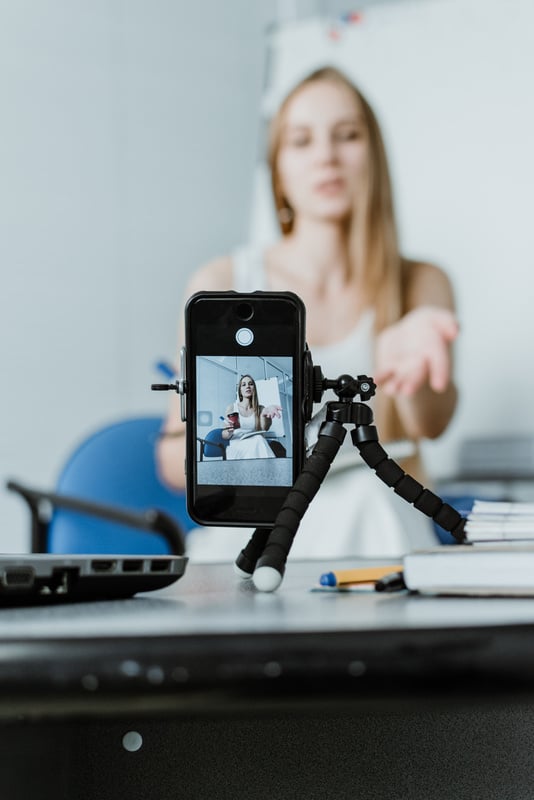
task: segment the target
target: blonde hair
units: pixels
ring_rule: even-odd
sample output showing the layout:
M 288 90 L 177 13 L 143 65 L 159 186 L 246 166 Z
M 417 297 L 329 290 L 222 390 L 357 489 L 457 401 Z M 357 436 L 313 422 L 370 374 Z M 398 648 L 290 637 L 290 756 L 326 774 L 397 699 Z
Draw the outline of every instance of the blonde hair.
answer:
M 243 395 L 241 389 L 241 385 L 244 379 L 248 378 L 252 381 L 253 387 L 253 393 L 251 401 L 251 407 L 254 413 L 255 421 L 255 429 L 260 431 L 261 427 L 260 414 L 261 416 L 261 407 L 259 403 L 256 383 L 253 377 L 249 374 L 243 374 L 239 379 L 237 386 L 237 392 L 239 401 L 243 402 Z
M 288 105 L 302 88 L 318 82 L 328 82 L 347 88 L 356 100 L 365 124 L 368 142 L 368 160 L 365 185 L 362 196 L 356 198 L 347 230 L 347 244 L 351 274 L 361 288 L 367 302 L 374 307 L 376 333 L 397 321 L 405 311 L 404 287 L 405 283 L 405 266 L 399 251 L 391 183 L 385 147 L 377 119 L 370 105 L 357 87 L 338 69 L 327 66 L 313 72 L 296 85 L 284 100 L 270 123 L 268 154 L 273 195 L 282 235 L 289 235 L 293 228 L 293 215 L 287 214 L 288 202 L 284 195 L 278 170 L 278 160 L 281 144 L 284 119 Z M 403 433 L 391 398 L 381 397 L 378 404 L 383 434 L 387 438 L 393 438 Z

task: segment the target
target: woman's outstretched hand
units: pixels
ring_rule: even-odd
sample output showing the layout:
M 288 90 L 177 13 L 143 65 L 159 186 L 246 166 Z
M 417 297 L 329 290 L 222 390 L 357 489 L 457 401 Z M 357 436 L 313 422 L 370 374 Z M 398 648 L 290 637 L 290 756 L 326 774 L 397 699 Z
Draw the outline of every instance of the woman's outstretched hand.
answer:
M 451 311 L 433 306 L 422 306 L 409 312 L 396 323 L 383 330 L 377 338 L 375 374 L 374 378 L 377 384 L 386 394 L 412 396 L 423 386 L 427 383 L 433 391 L 440 393 L 445 391 L 451 378 L 451 368 L 450 345 L 458 335 L 459 327 L 457 319 Z
M 282 407 L 277 405 L 270 405 L 263 408 L 261 412 L 261 416 L 268 417 L 266 418 L 272 419 L 276 417 L 280 419 L 282 412 Z

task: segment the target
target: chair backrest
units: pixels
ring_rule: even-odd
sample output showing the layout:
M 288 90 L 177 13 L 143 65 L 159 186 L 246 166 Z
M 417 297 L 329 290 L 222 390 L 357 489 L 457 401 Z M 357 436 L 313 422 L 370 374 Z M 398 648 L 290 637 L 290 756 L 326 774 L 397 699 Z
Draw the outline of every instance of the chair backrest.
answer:
M 162 424 L 161 417 L 140 417 L 117 422 L 106 426 L 92 434 L 75 449 L 63 467 L 55 489 L 58 494 L 74 496 L 131 510 L 157 509 L 166 512 L 179 523 L 185 533 L 194 525 L 186 511 L 184 493 L 170 490 L 159 480 L 155 460 L 155 447 Z M 48 530 L 47 551 L 52 552 L 144 553 L 155 554 L 168 552 L 168 546 L 163 537 L 105 520 L 63 509 L 55 509 Z
M 216 428 L 211 430 L 206 434 L 203 452 L 203 456 L 209 458 L 221 458 L 224 456 L 224 452 L 229 443 L 230 442 L 222 437 L 222 428 Z

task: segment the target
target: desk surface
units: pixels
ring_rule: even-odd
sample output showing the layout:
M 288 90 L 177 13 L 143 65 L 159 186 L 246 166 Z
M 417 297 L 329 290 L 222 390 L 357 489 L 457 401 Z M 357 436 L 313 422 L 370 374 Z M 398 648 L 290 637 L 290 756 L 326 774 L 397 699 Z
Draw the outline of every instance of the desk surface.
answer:
M 146 798 L 268 798 L 327 797 L 385 800 L 393 795 L 418 800 L 523 799 L 531 796 L 534 777 L 529 743 L 534 737 L 534 637 L 534 600 L 426 598 L 406 595 L 313 593 L 311 589 L 325 564 L 290 562 L 281 588 L 272 595 L 259 594 L 234 576 L 231 565 L 190 566 L 181 580 L 160 593 L 127 600 L 57 607 L 0 610 L 0 731 L 4 731 L 3 788 L 6 797 Z M 142 738 L 143 746 L 135 754 L 124 749 L 126 730 Z
M 243 684 L 263 686 L 274 682 L 309 680 L 327 683 L 359 680 L 369 692 L 376 683 L 432 681 L 445 686 L 462 679 L 475 683 L 508 680 L 534 681 L 534 613 L 534 599 L 433 598 L 401 593 L 331 593 L 311 591 L 326 565 L 315 562 L 289 562 L 282 586 L 273 594 L 257 593 L 250 582 L 235 577 L 231 564 L 189 565 L 183 578 L 170 588 L 127 600 L 0 610 L 0 696 L 46 691 L 93 693 L 100 689 L 115 692 L 126 687 L 145 693 L 174 692 L 194 687 L 217 690 Z M 347 566 L 329 563 L 328 568 Z

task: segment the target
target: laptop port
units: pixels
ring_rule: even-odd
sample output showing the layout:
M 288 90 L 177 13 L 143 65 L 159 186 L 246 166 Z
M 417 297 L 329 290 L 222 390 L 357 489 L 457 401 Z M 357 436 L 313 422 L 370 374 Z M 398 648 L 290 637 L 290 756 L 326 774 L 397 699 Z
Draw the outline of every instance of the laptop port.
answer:
M 116 560 L 110 559 L 96 559 L 91 561 L 91 568 L 93 572 L 102 573 L 110 573 L 115 571 L 117 566 Z
M 53 569 L 51 578 L 45 584 L 41 586 L 40 593 L 45 594 L 68 595 L 73 585 L 79 577 L 79 567 L 57 567 Z
M 171 562 L 163 559 L 153 559 L 150 563 L 150 572 L 154 573 L 155 572 L 170 572 Z
M 2 573 L 1 580 L 4 587 L 8 589 L 26 589 L 33 586 L 35 575 L 34 570 L 31 566 L 26 567 L 22 566 L 7 567 Z
M 139 559 L 125 559 L 122 564 L 123 572 L 143 572 L 143 560 Z

